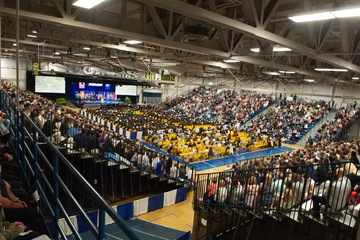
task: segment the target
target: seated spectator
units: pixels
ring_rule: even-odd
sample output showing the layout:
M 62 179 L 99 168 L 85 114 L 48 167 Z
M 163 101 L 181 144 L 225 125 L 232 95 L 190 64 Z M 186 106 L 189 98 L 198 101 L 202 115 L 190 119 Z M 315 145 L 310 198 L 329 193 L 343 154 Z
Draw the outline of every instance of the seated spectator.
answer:
M 259 188 L 259 194 L 261 197 L 257 202 L 263 206 L 267 206 L 267 207 L 271 205 L 273 201 L 272 182 L 272 176 L 269 172 L 267 175 L 266 173 L 265 181 L 260 183 Z
M 351 184 L 349 180 L 346 176 L 343 168 L 337 168 L 336 171 L 336 178 L 333 182 L 331 186 L 331 191 L 328 195 L 329 187 L 325 190 L 324 194 L 319 194 L 315 192 L 312 197 L 313 203 L 313 216 L 320 219 L 320 206 L 327 204 L 330 206 L 331 211 L 337 211 L 341 209 L 345 206 L 348 201 L 349 194 L 351 193 Z
M 5 220 L 5 214 L 2 206 L 0 204 L 0 240 L 27 240 L 34 239 L 41 236 L 41 234 L 33 231 L 27 227 L 24 223 L 16 221 L 11 223 Z M 41 239 L 46 240 L 44 239 L 49 239 L 46 235 L 42 235 Z
M 7 145 L 7 142 L 8 144 L 10 134 L 9 133 L 10 121 L 8 119 L 4 119 L 5 113 L 4 113 L 0 111 L 0 140 L 2 144 Z
M 243 187 L 242 186 L 238 180 L 234 180 L 233 182 L 232 180 L 232 188 L 229 193 L 229 189 L 228 192 L 229 194 L 231 191 L 231 193 L 230 197 L 229 202 L 231 205 L 237 205 L 241 202 L 242 194 Z
M 224 180 L 220 180 L 219 186 L 214 196 L 214 200 L 219 203 L 225 203 L 227 199 L 228 192 L 226 186 L 225 187 L 225 182 Z
M 257 185 L 257 182 L 256 177 L 252 176 L 248 179 L 248 181 L 244 192 L 245 196 L 244 197 L 246 205 L 250 206 L 250 207 L 255 209 L 256 207 L 256 200 L 258 193 L 259 189 L 259 185 Z

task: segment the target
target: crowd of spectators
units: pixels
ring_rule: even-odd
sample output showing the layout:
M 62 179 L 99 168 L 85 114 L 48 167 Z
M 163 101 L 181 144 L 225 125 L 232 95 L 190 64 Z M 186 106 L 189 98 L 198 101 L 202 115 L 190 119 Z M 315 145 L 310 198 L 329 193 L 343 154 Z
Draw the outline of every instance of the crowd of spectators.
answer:
M 298 99 L 291 101 L 289 101 L 284 98 L 280 98 L 269 110 L 266 114 L 261 115 L 257 120 L 251 122 L 245 130 L 245 132 L 251 132 L 257 135 L 276 135 L 282 138 L 282 143 L 292 139 L 299 140 L 301 137 L 301 132 L 307 132 L 309 128 L 313 126 L 326 114 L 330 111 L 330 106 L 327 102 L 305 99 Z
M 360 141 L 340 142 L 332 141 L 334 135 L 338 133 L 356 111 L 340 109 L 333 121 L 324 124 L 316 137 L 318 141 L 310 140 L 304 149 L 294 151 L 264 160 L 235 164 L 232 168 L 228 168 L 221 179 L 212 179 L 206 188 L 204 196 L 204 201 L 237 204 L 242 202 L 251 207 L 263 206 L 272 207 L 278 206 L 288 209 L 305 201 L 313 200 L 315 217 L 319 217 L 319 205 L 325 202 L 337 211 L 349 203 L 329 196 L 329 186 L 332 186 L 332 193 L 347 195 L 360 183 L 360 174 L 355 164 L 359 164 Z M 190 94 L 167 103 L 159 104 L 158 107 L 166 106 L 168 110 L 152 106 L 141 108 L 116 105 L 106 105 L 99 109 L 88 110 L 122 125 L 135 129 L 152 129 L 156 133 L 151 136 L 156 143 L 168 139 L 156 131 L 160 128 L 174 128 L 172 121 L 178 121 L 184 124 L 205 122 L 226 124 L 201 129 L 197 132 L 190 129 L 176 132 L 173 140 L 189 142 L 190 146 L 196 146 L 201 141 L 208 147 L 208 156 L 213 157 L 212 149 L 219 146 L 228 148 L 230 154 L 246 140 L 239 138 L 241 125 L 272 103 L 272 96 L 260 94 L 239 94 L 234 91 L 218 91 L 201 87 Z M 170 159 L 142 146 L 138 141 L 132 141 L 108 128 L 82 116 L 78 113 L 31 92 L 20 89 L 20 106 L 42 132 L 56 144 L 64 144 L 75 149 L 84 149 L 90 153 L 114 152 L 131 162 L 133 166 L 143 171 L 150 171 L 162 176 L 192 178 L 192 172 L 184 167 L 180 167 Z M 266 114 L 251 122 L 246 130 L 250 135 L 246 142 L 263 140 L 266 135 L 279 135 L 283 141 L 292 137 L 299 137 L 298 132 L 303 131 L 323 117 L 331 107 L 323 101 L 301 100 L 288 101 L 280 98 Z M 35 229 L 37 214 L 30 206 L 32 201 L 17 183 L 22 181 L 17 177 L 22 175 L 21 169 L 7 144 L 9 137 L 9 117 L 6 113 L 0 112 L 0 140 L 3 144 L 0 148 L 1 171 L 0 180 L 0 202 L 7 218 L 12 221 L 20 221 L 28 224 Z M 3 89 L 15 100 L 15 86 L 2 82 Z M 22 223 L 8 224 L 3 229 L 16 229 L 19 233 L 25 229 Z M 168 145 L 167 152 L 176 155 L 176 146 Z M 135 111 L 152 112 L 153 115 L 136 114 Z M 275 142 L 276 138 L 269 138 L 271 142 Z M 165 118 L 171 121 L 163 122 Z
M 355 114 L 358 110 L 355 104 L 355 107 L 347 109 L 343 108 L 339 109 L 333 119 L 324 123 L 318 130 L 315 135 L 309 138 L 306 144 L 306 145 L 310 146 L 320 144 L 320 145 L 329 144 L 332 142 L 341 131 L 348 122 Z
M 308 146 L 303 149 L 296 150 L 280 155 L 272 156 L 265 159 L 247 161 L 234 164 L 231 168 L 229 165 L 226 170 L 216 178 L 211 179 L 207 185 L 200 185 L 204 189 L 198 191 L 198 201 L 203 201 L 209 204 L 232 205 L 244 205 L 250 208 L 290 209 L 296 206 L 302 206 L 303 210 L 308 210 L 312 213 L 313 217 L 320 218 L 322 211 L 320 206 L 325 205 L 329 206 L 328 212 L 334 212 L 342 210 L 349 205 L 360 203 L 359 185 L 360 181 L 359 159 L 360 151 L 360 140 L 354 140 L 352 141 L 345 141 L 333 142 L 329 144 L 318 144 L 315 146 Z
M 139 106 L 119 104 L 105 104 L 98 108 L 91 108 L 87 109 L 87 112 L 93 115 L 101 117 L 105 119 L 111 120 L 113 123 L 118 125 L 127 130 L 132 131 L 155 131 L 162 129 L 172 129 L 176 128 L 171 121 L 164 121 L 156 116 L 151 112 L 144 106 Z
M 167 104 L 170 108 L 168 114 L 182 114 L 186 116 L 186 119 L 191 119 L 195 123 L 209 122 L 215 124 L 230 124 L 235 126 L 239 126 L 246 122 L 272 103 L 273 101 L 272 95 L 261 94 L 257 93 L 239 93 L 234 90 L 221 90 L 203 87 L 196 89 L 189 94 Z
M 4 112 L 0 111 L 0 130 L 1 134 L 0 139 L 0 240 L 22 240 L 33 239 L 41 236 L 41 239 L 50 239 L 45 235 L 43 235 L 46 231 L 42 217 L 39 214 L 36 207 L 36 203 L 37 199 L 31 193 L 30 187 L 24 182 L 22 169 L 19 162 L 15 157 L 12 149 L 9 144 L 10 132 L 10 123 L 9 116 Z
M 132 163 L 131 167 L 139 169 L 143 171 L 150 171 L 161 176 L 169 176 L 171 168 L 173 164 L 172 159 L 148 149 L 140 144 L 137 140 L 133 141 L 118 133 L 87 118 L 72 110 L 40 96 L 29 91 L 20 90 L 20 106 L 29 117 L 44 134 L 54 143 L 65 146 L 70 149 L 81 150 L 85 150 L 87 153 L 99 156 L 106 152 L 110 152 L 117 153 L 124 158 Z M 8 92 L 10 96 L 14 98 L 15 94 L 15 86 L 4 83 L 3 87 Z M 117 111 L 104 111 L 104 117 L 108 117 L 114 120 L 114 115 Z M 191 175 L 189 174 L 182 176 L 191 179 Z M 0 124 L 0 136 L 2 128 Z M 5 138 L 9 135 L 1 137 L 0 138 Z M 8 122 L 3 123 L 8 126 Z M 180 168 L 178 164 L 175 165 Z

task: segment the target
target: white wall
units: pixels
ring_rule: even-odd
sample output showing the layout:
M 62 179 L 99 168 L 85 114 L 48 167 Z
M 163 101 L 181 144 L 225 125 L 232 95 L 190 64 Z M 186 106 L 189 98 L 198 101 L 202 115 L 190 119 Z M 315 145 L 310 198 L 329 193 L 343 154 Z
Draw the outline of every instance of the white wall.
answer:
M 14 84 L 16 84 L 16 62 L 15 58 L 2 58 L 1 61 L 1 78 L 5 80 Z M 19 87 L 25 89 L 26 89 L 26 70 L 31 70 L 32 68 L 32 63 L 29 61 L 20 61 L 19 72 Z
M 179 77 L 175 77 L 175 82 L 178 82 L 179 84 L 170 85 L 168 84 L 162 84 L 163 93 L 162 96 L 163 101 L 165 101 L 167 97 L 171 100 L 177 96 L 183 95 L 189 93 L 193 89 L 198 87 L 196 84 L 206 84 L 210 81 L 200 78 L 195 78 Z M 190 81 L 190 85 L 185 85 L 181 83 L 183 82 L 187 83 Z M 192 84 L 194 84 L 196 85 L 192 85 Z

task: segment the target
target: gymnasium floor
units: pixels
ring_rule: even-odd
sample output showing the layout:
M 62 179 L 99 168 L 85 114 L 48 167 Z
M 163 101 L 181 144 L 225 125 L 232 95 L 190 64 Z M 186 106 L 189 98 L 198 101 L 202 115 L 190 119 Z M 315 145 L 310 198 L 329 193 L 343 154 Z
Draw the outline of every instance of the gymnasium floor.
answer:
M 214 159 L 200 162 L 193 163 L 190 165 L 194 166 L 197 172 L 219 167 L 226 165 L 233 164 L 237 162 L 253 159 L 258 158 L 269 157 L 267 156 L 279 154 L 293 150 L 294 149 L 286 146 L 282 146 L 282 147 L 273 148 L 251 152 L 241 153 L 243 154 L 231 156 L 218 159 Z

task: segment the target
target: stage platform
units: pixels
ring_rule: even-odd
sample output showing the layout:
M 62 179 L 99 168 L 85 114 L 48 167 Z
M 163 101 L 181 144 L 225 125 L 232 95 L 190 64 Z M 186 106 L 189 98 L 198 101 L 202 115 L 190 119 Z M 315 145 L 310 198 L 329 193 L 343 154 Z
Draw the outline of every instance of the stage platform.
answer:
M 219 167 L 247 160 L 251 160 L 251 159 L 267 157 L 271 155 L 274 155 L 283 153 L 288 152 L 294 150 L 293 148 L 282 146 L 284 147 L 279 147 L 262 150 L 251 152 L 242 153 L 238 155 L 230 156 L 214 159 L 198 162 L 190 163 L 190 166 L 194 166 L 197 172 Z

